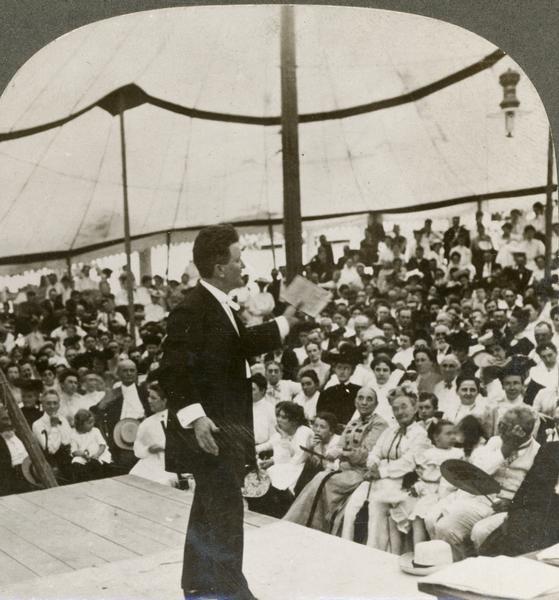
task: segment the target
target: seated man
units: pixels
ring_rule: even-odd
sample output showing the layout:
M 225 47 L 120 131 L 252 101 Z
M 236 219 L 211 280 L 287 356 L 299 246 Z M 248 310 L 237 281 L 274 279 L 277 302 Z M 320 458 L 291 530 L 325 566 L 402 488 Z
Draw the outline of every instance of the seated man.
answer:
M 138 385 L 137 380 L 138 372 L 134 362 L 128 359 L 119 361 L 117 373 L 120 380 L 105 396 L 98 404 L 89 408 L 96 418 L 96 425 L 105 437 L 115 465 L 127 474 L 137 461 L 133 451 L 120 448 L 115 444 L 113 435 L 116 424 L 122 419 L 129 418 L 140 421 L 152 413 L 147 400 L 148 392 L 145 385 Z
M 449 503 L 447 497 L 438 503 L 426 520 L 427 529 L 432 539 L 441 539 L 448 542 L 452 547 L 455 560 L 459 560 L 472 553 L 470 537 L 475 547 L 479 547 L 491 532 L 501 525 L 514 496 L 532 465 L 540 446 L 532 436 L 535 420 L 534 412 L 528 406 L 518 406 L 510 409 L 505 413 L 498 425 L 499 435 L 491 438 L 484 447 L 479 449 L 473 462 L 477 466 L 494 477 L 501 486 L 501 491 L 491 500 L 483 496 L 474 496 L 457 492 L 458 496 L 454 502 Z
M 488 556 L 505 555 L 514 556 L 542 549 L 559 542 L 559 496 L 556 491 L 559 475 L 559 442 L 554 441 L 547 444 L 540 449 L 529 472 L 515 495 L 502 524 L 488 536 L 479 549 L 479 554 Z
M 32 428 L 33 433 L 44 451 L 47 461 L 55 468 L 56 474 L 67 480 L 71 480 L 70 469 L 70 452 L 71 430 L 70 426 L 65 417 L 59 414 L 60 406 L 60 399 L 58 393 L 53 390 L 49 390 L 43 395 L 42 402 L 45 413 L 33 423 Z
M 0 405 L 0 496 L 16 493 L 22 493 L 31 490 L 22 474 L 21 465 L 28 454 L 22 442 L 16 435 L 14 431 L 10 416 L 6 408 Z

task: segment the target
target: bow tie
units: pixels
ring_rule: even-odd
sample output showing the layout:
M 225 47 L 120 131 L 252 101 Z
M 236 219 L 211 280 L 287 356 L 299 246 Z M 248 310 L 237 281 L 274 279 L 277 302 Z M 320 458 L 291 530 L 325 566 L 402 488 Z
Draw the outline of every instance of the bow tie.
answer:
M 50 421 L 51 426 L 55 426 L 63 424 L 62 423 L 60 419 L 56 417 L 52 417 L 51 416 Z
M 278 384 L 272 385 L 273 384 L 269 384 L 270 389 L 273 391 L 279 392 L 281 391 L 279 382 Z
M 447 382 L 446 381 L 445 386 L 447 389 L 451 389 L 452 387 L 452 382 Z
M 235 312 L 241 311 L 240 310 L 240 305 L 236 302 L 229 298 L 224 302 Z

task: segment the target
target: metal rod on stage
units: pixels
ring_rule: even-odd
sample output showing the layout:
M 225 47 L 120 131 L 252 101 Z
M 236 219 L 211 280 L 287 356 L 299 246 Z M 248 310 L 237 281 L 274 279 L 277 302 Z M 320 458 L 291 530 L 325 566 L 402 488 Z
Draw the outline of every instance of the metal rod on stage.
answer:
M 273 268 L 276 269 L 277 267 L 276 262 L 276 258 L 274 241 L 274 237 L 273 224 L 270 217 L 270 219 L 268 222 L 269 237 L 270 239 L 271 248 L 273 261 Z
M 302 264 L 302 247 L 299 162 L 298 122 L 295 34 L 294 17 L 294 6 L 284 5 L 281 8 L 281 29 L 280 38 L 281 60 L 281 101 L 282 113 L 281 117 L 284 213 L 284 229 L 286 260 L 286 273 L 288 282 L 297 274 Z
M 551 281 L 552 246 L 552 228 L 553 206 L 552 191 L 553 193 L 553 142 L 551 128 L 549 129 L 548 146 L 547 177 L 546 194 L 545 225 L 545 236 L 546 240 L 545 249 L 545 282 L 549 285 Z
M 128 196 L 127 175 L 126 148 L 124 114 L 126 108 L 124 95 L 120 92 L 119 97 L 120 108 L 119 113 L 120 129 L 121 151 L 122 175 L 124 228 L 124 236 L 127 271 L 127 279 L 126 281 L 127 289 L 129 324 L 130 332 L 134 340 L 136 339 L 136 329 L 133 290 L 133 278 L 131 266 L 131 249 L 130 232 L 129 209 Z
M 57 487 L 58 484 L 53 472 L 52 468 L 48 462 L 26 419 L 13 396 L 11 391 L 8 386 L 8 382 L 2 370 L 0 368 L 0 405 L 4 404 L 8 410 L 15 432 L 25 447 L 29 456 L 37 477 L 45 488 Z

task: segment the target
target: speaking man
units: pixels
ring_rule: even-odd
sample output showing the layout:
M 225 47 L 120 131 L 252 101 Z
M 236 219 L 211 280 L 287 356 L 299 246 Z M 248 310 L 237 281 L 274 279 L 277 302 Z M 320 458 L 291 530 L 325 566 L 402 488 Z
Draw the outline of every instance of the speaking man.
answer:
M 196 486 L 185 543 L 182 585 L 186 599 L 214 597 L 232 600 L 254 600 L 242 571 L 243 541 L 243 503 L 241 488 L 247 465 L 255 465 L 251 385 L 248 359 L 279 347 L 291 324 L 296 323 L 294 307 L 288 307 L 284 315 L 252 328 L 245 328 L 236 312 L 238 307 L 228 298 L 228 292 L 243 285 L 242 274 L 244 266 L 237 231 L 230 225 L 215 225 L 201 230 L 194 243 L 193 260 L 200 274 L 200 282 L 185 294 L 185 299 L 169 315 L 159 378 L 168 395 L 169 418 L 167 428 L 166 469 L 172 472 L 189 472 L 193 474 Z

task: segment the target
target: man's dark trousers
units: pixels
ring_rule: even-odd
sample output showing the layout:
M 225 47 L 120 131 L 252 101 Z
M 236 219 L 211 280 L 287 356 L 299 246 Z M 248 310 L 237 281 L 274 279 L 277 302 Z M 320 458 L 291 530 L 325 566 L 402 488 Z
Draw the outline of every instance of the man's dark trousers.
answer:
M 245 600 L 253 597 L 248 588 L 248 584 L 242 572 L 243 542 L 243 502 L 240 475 L 242 470 L 233 458 L 223 457 L 213 461 L 208 455 L 207 460 L 200 461 L 200 466 L 192 470 L 196 484 L 185 544 L 182 580 L 182 587 L 184 591 L 195 590 L 204 593 L 218 592 L 220 598 L 224 597 Z

